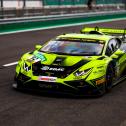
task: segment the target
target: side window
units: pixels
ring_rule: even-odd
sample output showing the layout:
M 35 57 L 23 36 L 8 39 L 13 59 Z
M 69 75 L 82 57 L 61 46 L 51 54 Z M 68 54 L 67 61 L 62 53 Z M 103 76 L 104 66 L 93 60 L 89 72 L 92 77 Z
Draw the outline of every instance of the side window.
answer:
M 121 48 L 122 42 L 119 38 L 116 38 L 117 43 L 117 47 L 119 50 L 120 46 Z
M 108 45 L 106 51 L 106 55 L 110 56 L 111 55 L 116 51 L 119 47 L 120 46 L 118 41 L 115 39 L 111 39 L 108 43 Z

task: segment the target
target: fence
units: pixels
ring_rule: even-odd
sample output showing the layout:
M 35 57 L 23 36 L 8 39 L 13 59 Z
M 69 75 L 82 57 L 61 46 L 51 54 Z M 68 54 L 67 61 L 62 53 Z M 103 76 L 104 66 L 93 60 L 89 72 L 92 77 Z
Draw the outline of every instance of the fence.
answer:
M 63 14 L 80 13 L 84 13 L 89 12 L 88 7 L 87 9 L 87 4 L 88 0 L 0 0 L 0 17 L 1 19 L 6 18 L 20 17 L 33 16 L 37 16 L 52 15 Z M 93 8 L 93 11 L 104 11 L 121 10 L 126 9 L 126 0 L 93 0 L 96 2 L 94 2 L 95 4 Z M 125 1 L 125 6 L 124 4 Z
M 38 8 L 36 7 L 51 6 L 60 6 L 64 5 L 62 6 L 69 5 L 77 6 L 80 5 L 86 5 L 88 1 L 89 0 L 0 0 L 0 7 L 3 8 L 8 8 L 13 7 L 17 8 L 30 7 L 34 7 Z M 126 0 L 92 0 L 97 4 L 118 4 L 125 3 L 122 1 L 126 1 Z

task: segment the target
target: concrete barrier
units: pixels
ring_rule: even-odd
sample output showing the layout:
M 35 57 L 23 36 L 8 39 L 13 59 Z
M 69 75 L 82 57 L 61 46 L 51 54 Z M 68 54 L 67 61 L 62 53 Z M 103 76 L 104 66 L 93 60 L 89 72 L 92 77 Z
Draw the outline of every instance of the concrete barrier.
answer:
M 70 14 L 63 15 L 47 16 L 39 17 L 25 18 L 21 18 L 6 20 L 0 20 L 0 33 L 6 33 L 12 31 L 21 31 L 21 30 L 42 28 L 43 29 L 44 27 L 59 26 L 75 24 L 75 25 L 79 23 L 89 22 L 94 21 L 100 21 L 109 19 L 113 19 L 126 18 L 126 11 L 119 11 L 121 12 L 115 11 L 111 11 L 113 12 L 101 12 L 95 13 L 97 12 L 92 13 Z

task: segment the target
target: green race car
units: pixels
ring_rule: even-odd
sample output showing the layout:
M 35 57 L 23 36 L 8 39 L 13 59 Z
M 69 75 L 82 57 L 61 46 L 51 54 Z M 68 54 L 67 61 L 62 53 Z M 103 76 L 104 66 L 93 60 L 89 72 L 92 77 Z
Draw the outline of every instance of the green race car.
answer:
M 111 29 L 101 28 L 95 27 L 97 28 L 83 28 L 80 33 L 74 33 L 64 34 L 56 37 L 56 38 L 49 41 L 43 45 L 36 45 L 36 49 L 32 52 L 29 52 L 23 55 L 19 61 L 17 67 L 16 65 L 16 70 L 15 81 L 12 86 L 17 89 L 25 89 L 41 91 L 50 93 L 54 92 L 55 93 L 69 93 L 75 95 L 82 95 L 86 96 L 95 95 L 102 95 L 106 92 L 110 91 L 113 85 L 118 83 L 125 78 L 126 62 L 126 55 L 125 30 L 117 29 Z

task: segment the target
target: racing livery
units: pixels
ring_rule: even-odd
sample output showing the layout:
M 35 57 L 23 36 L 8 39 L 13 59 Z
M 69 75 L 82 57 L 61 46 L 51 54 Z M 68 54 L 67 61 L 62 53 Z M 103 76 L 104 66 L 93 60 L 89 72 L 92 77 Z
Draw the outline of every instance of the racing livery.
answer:
M 116 84 L 125 78 L 126 59 L 126 55 L 125 30 L 119 29 L 113 29 L 101 28 L 95 27 L 97 28 L 83 28 L 80 33 L 72 33 L 60 35 L 44 44 L 45 45 L 36 45 L 36 49 L 32 52 L 27 52 L 29 53 L 24 54 L 18 62 L 16 69 L 15 81 L 12 86 L 17 89 L 25 89 L 41 91 L 48 92 L 68 93 L 76 95 L 102 95 L 106 92 L 111 90 L 112 86 Z

